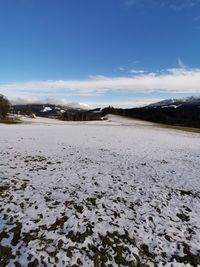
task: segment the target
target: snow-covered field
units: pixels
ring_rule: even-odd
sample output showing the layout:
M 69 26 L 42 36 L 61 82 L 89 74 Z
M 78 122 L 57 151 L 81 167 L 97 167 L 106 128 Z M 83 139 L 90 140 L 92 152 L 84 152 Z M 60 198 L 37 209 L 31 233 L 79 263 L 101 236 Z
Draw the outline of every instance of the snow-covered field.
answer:
M 25 124 L 13 125 L 0 125 L 0 266 L 68 266 L 94 266 L 99 267 L 118 266 L 200 266 L 200 134 L 155 127 L 153 124 L 111 116 L 107 121 L 73 123 L 61 122 L 48 119 L 24 120 Z

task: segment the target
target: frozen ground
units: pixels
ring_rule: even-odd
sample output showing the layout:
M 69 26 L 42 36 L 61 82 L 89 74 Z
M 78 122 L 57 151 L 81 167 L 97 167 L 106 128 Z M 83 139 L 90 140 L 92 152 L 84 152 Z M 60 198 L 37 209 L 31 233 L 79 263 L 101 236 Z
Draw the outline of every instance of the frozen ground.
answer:
M 45 119 L 30 120 L 26 119 L 24 124 L 16 125 L 0 125 L 0 266 L 29 266 L 83 266 L 87 267 L 126 266 L 198 266 L 200 262 L 200 134 L 167 129 L 158 128 L 148 123 L 110 116 L 108 121 L 81 123 L 68 123 Z

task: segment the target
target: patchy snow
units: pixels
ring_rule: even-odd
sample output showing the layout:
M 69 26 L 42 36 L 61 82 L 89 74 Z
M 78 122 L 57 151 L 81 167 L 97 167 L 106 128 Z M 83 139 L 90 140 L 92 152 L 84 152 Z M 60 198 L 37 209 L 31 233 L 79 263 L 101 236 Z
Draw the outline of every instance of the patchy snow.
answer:
M 42 111 L 43 112 L 47 112 L 52 110 L 52 108 L 47 106 L 45 106 Z
M 114 116 L 108 116 L 108 120 L 92 122 L 64 122 L 51 119 L 39 118 L 34 120 L 23 118 L 24 123 L 17 125 L 0 125 L 0 261 L 0 266 L 46 266 L 129 266 L 198 266 L 200 259 L 200 134 L 167 129 L 157 128 L 153 124 Z
M 40 117 L 35 117 L 37 118 L 33 120 L 33 119 L 26 116 L 21 116 L 17 117 L 24 123 L 33 124 L 38 124 L 42 125 L 46 124 L 51 125 L 57 124 L 55 125 L 90 125 L 109 126 L 137 126 L 141 125 L 146 126 L 154 126 L 157 124 L 145 121 L 128 118 L 110 114 L 105 117 L 107 119 L 100 121 L 102 120 L 82 121 L 64 121 L 50 118 Z
M 177 108 L 181 107 L 183 105 L 181 104 L 177 105 L 164 105 L 160 107 L 163 108 L 167 108 L 171 107 L 176 109 Z

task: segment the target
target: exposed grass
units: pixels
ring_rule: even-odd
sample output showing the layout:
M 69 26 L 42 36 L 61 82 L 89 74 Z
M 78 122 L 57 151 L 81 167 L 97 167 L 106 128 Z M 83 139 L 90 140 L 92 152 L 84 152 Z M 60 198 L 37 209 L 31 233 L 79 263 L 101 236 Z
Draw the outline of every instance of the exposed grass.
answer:
M 143 124 L 143 126 L 150 127 L 148 126 L 155 127 L 165 128 L 178 130 L 190 132 L 200 133 L 200 128 L 189 127 L 185 126 L 175 125 L 166 124 L 157 122 L 152 122 L 154 121 L 147 120 L 131 117 L 126 116 L 118 115 L 119 116 L 132 120 L 140 122 L 142 122 L 140 121 L 150 123 L 149 125 L 147 124 L 148 125 Z
M 147 120 L 140 119 L 136 118 L 128 117 L 128 118 L 138 121 L 143 121 L 143 122 L 145 121 L 151 123 L 150 127 L 151 126 L 163 128 L 173 129 L 178 130 L 190 132 L 200 133 L 200 128 L 189 127 L 185 126 L 173 125 L 161 123 L 151 121 Z M 147 126 L 149 126 L 148 124 Z
M 14 124 L 21 123 L 21 122 L 18 118 L 12 117 L 14 118 L 10 117 L 7 117 L 3 119 L 0 119 L 0 123 L 7 124 Z
M 10 187 L 8 186 L 10 185 L 1 185 L 0 188 L 0 197 L 7 191 L 8 191 Z
M 159 124 L 157 123 L 156 122 L 155 127 L 165 128 L 179 130 L 189 132 L 200 133 L 200 128 L 196 128 L 181 126 L 170 125 L 164 124 Z

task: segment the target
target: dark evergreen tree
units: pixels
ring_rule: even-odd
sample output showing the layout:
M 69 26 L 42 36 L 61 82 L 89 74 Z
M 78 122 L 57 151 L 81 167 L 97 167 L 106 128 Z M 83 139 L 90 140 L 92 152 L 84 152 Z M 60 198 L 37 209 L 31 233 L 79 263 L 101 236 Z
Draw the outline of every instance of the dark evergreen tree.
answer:
M 1 94 L 0 95 L 0 120 L 5 119 L 5 116 L 6 118 L 8 111 L 9 113 L 10 105 L 10 104 L 7 98 Z

